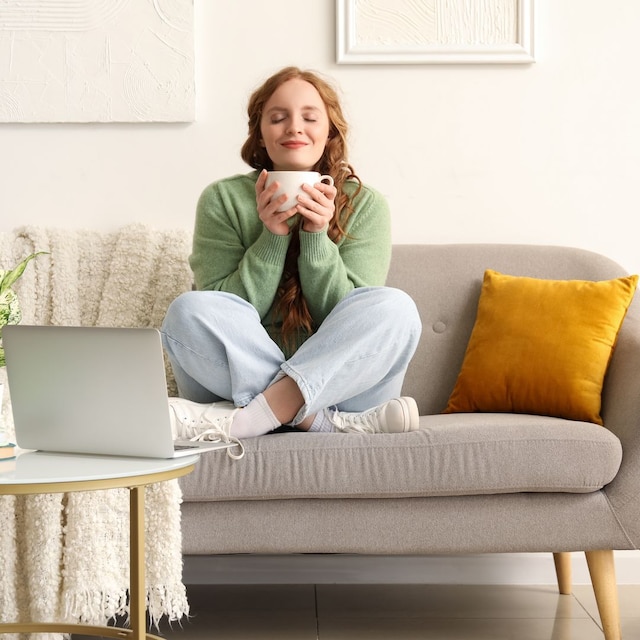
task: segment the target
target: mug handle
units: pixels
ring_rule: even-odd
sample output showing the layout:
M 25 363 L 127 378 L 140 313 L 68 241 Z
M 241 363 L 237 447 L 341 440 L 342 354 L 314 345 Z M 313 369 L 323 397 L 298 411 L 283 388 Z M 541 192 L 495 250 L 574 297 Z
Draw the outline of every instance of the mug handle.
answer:
M 335 185 L 334 184 L 334 180 L 332 176 L 328 175 L 321 175 L 320 178 L 320 182 L 326 182 L 331 186 Z

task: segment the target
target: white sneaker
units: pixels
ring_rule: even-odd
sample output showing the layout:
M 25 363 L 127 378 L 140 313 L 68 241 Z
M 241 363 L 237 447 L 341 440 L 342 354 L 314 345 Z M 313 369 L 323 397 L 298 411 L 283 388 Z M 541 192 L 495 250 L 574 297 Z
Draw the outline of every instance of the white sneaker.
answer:
M 325 410 L 327 417 L 337 431 L 371 434 L 376 433 L 401 433 L 418 430 L 419 426 L 419 413 L 415 400 L 410 397 L 400 397 L 389 401 L 364 412 L 354 413 Z
M 169 398 L 169 403 L 172 431 L 174 440 L 179 439 L 187 439 L 193 441 L 200 441 L 204 440 L 217 442 L 234 443 L 240 447 L 240 454 L 231 452 L 235 447 L 227 449 L 227 455 L 236 460 L 244 457 L 244 447 L 239 439 L 229 434 L 234 415 L 240 410 L 231 403 L 226 401 L 204 404 L 193 402 L 180 397 Z

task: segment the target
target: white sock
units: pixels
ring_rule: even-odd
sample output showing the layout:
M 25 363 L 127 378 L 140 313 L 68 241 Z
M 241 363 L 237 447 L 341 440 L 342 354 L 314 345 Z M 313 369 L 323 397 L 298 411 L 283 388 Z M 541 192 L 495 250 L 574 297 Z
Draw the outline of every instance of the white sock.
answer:
M 334 432 L 334 426 L 332 422 L 328 419 L 326 411 L 322 410 L 317 413 L 308 431 L 311 432 Z
M 236 413 L 231 426 L 231 434 L 238 438 L 243 438 L 263 435 L 281 426 L 280 422 L 273 413 L 263 394 L 259 394 L 245 407 Z

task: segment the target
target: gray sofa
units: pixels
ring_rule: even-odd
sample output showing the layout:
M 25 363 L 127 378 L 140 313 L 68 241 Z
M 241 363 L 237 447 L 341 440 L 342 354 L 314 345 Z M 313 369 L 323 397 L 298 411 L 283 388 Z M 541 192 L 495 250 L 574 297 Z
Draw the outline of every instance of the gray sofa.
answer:
M 483 273 L 488 267 L 506 274 L 555 279 L 606 280 L 627 274 L 621 267 L 603 256 L 572 248 L 523 245 L 395 245 L 388 284 L 407 291 L 417 303 L 423 323 L 423 336 L 406 378 L 404 393 L 417 399 L 422 423 L 419 432 L 386 435 L 277 433 L 245 441 L 246 456 L 238 462 L 222 455 L 204 456 L 194 472 L 182 479 L 183 552 L 188 556 L 220 554 L 356 554 L 413 555 L 525 552 L 553 552 L 561 593 L 570 591 L 570 551 L 585 551 L 607 640 L 620 638 L 613 550 L 637 549 L 640 538 L 640 304 L 636 296 L 624 321 L 605 381 L 602 412 L 604 426 L 552 417 L 503 413 L 442 414 L 455 383 L 475 319 Z

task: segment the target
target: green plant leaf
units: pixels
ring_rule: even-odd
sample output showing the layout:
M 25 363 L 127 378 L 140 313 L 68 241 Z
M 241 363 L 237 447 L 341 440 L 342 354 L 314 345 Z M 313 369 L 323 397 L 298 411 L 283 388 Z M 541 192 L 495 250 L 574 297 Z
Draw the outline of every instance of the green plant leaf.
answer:
M 28 263 L 38 255 L 50 253 L 45 251 L 39 251 L 41 252 L 36 252 L 28 256 L 12 270 L 4 271 L 0 271 L 0 293 L 1 293 L 10 288 L 23 274 Z
M 19 324 L 22 318 L 22 315 L 18 297 L 13 289 L 7 289 L 7 290 L 0 292 L 0 339 L 2 327 L 8 324 Z

